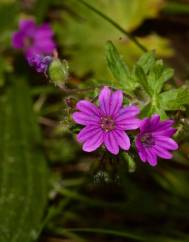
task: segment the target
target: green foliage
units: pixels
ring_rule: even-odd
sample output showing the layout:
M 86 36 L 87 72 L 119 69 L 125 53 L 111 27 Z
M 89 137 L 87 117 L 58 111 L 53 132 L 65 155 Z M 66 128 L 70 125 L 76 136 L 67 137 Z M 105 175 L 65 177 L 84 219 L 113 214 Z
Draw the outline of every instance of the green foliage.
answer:
M 0 25 L 0 31 L 1 35 L 4 31 L 4 33 L 13 28 L 13 27 L 16 23 L 16 19 L 17 19 L 20 8 L 19 4 L 16 2 L 11 3 L 7 2 L 0 4 L 0 14 L 1 18 Z
M 156 114 L 155 113 L 160 115 L 161 119 L 167 119 L 168 117 L 166 113 L 163 109 L 161 106 L 160 108 L 160 106 L 157 99 L 156 99 L 152 101 L 150 101 L 145 105 L 144 106 L 141 111 L 140 116 L 142 118 L 146 117 L 150 117 L 152 114 Z
M 181 87 L 177 89 L 174 89 L 164 92 L 160 95 L 160 104 L 163 108 L 165 110 L 178 110 L 184 107 L 182 106 L 184 105 L 188 105 L 189 103 L 189 88 L 187 87 Z
M 12 72 L 12 68 L 13 69 L 11 64 L 8 59 L 2 58 L 0 58 L 0 86 L 1 88 L 4 84 L 5 80 L 4 76 L 6 72 L 7 73 Z
M 130 156 L 127 152 L 123 152 L 122 154 L 123 158 L 128 164 L 128 168 L 129 172 L 134 172 L 136 169 L 136 164 L 134 160 L 131 156 L 131 154 Z
M 145 0 L 141 2 L 140 0 L 132 0 L 134 1 L 126 0 L 122 1 L 118 0 L 111 0 L 97 1 L 93 0 L 89 2 L 91 3 L 91 5 L 95 6 L 99 9 L 103 9 L 103 13 L 107 15 L 108 16 L 114 16 L 115 12 L 117 13 L 114 18 L 116 22 L 121 23 L 122 23 L 125 28 L 129 30 L 133 30 L 134 29 L 146 18 L 151 17 L 151 18 L 156 16 L 159 10 L 163 6 L 161 5 L 162 1 L 160 0 Z
M 140 65 L 136 65 L 135 69 L 135 73 L 137 78 L 137 80 L 144 89 L 146 92 L 147 93 L 150 95 L 151 91 L 151 89 L 150 89 L 146 75 L 143 69 Z
M 63 5 L 66 11 L 62 11 L 62 23 L 60 24 L 55 22 L 54 27 L 57 33 L 59 42 L 63 47 L 63 56 L 68 56 L 71 60 L 71 68 L 74 73 L 81 77 L 89 73 L 94 75 L 95 79 L 110 79 L 109 73 L 107 71 L 105 59 L 103 57 L 105 43 L 109 40 L 112 40 L 118 48 L 120 52 L 127 60 L 127 65 L 132 66 L 141 54 L 141 50 L 130 41 L 127 37 L 122 34 L 109 23 L 102 19 L 83 5 L 78 0 L 71 0 L 69 1 L 65 1 Z M 118 22 L 125 30 L 130 31 L 137 27 L 143 21 L 146 16 L 152 17 L 156 15 L 160 9 L 161 5 L 159 0 L 143 0 L 145 1 L 135 0 L 132 1 L 128 0 L 104 0 L 106 1 L 98 0 L 91 0 L 90 4 L 100 10 L 101 10 L 111 18 Z M 144 38 L 140 38 L 140 42 L 145 46 L 148 46 L 149 49 L 156 48 L 158 53 L 164 56 L 169 56 L 172 54 L 172 50 L 170 49 L 168 41 L 153 34 Z M 57 1 L 60 5 L 64 1 Z
M 139 60 L 134 68 L 135 68 L 135 75 L 136 79 L 140 84 L 141 88 L 145 91 L 148 96 L 149 101 L 148 101 L 147 105 L 143 107 L 141 114 L 142 117 L 151 115 L 154 113 L 158 113 L 161 117 L 163 119 L 167 117 L 165 112 L 166 108 L 160 103 L 160 94 L 166 81 L 170 80 L 172 77 L 174 73 L 173 69 L 165 66 L 162 60 L 156 60 L 155 53 L 153 52 L 148 52 L 143 55 Z M 173 99 L 173 103 L 178 101 Z
M 170 1 L 167 1 L 163 9 L 163 12 L 166 13 L 173 15 L 174 14 L 188 15 L 189 13 L 189 7 L 187 1 L 186 3 L 182 2 L 184 3 L 176 1 L 175 1 L 168 0 Z
M 47 12 L 50 4 L 50 0 L 38 0 L 35 2 L 34 11 L 35 16 L 36 14 L 36 19 L 39 23 L 43 21 L 44 21 Z
M 136 78 L 137 80 L 148 94 L 153 98 L 153 97 L 158 95 L 161 91 L 163 87 L 164 83 L 172 77 L 174 73 L 173 69 L 165 67 L 162 60 L 155 60 L 155 54 L 152 52 L 151 52 L 144 54 L 139 60 L 136 65 Z
M 120 55 L 118 51 L 115 47 L 112 42 L 108 41 L 106 45 L 106 53 L 107 63 L 112 73 L 115 78 L 115 80 L 113 83 L 114 86 L 121 89 L 125 90 L 130 93 L 131 92 L 135 89 L 137 85 L 133 80 L 130 72 L 122 57 Z
M 0 119 L 0 127 L 1 131 L 0 142 L 0 155 L 1 159 L 0 166 L 0 215 L 1 219 L 0 230 L 0 241 L 3 242 L 8 241 L 13 242 L 28 241 L 35 241 L 38 237 L 43 216 L 47 201 L 47 179 L 48 173 L 46 163 L 43 155 L 40 149 L 41 139 L 35 117 L 32 111 L 32 106 L 29 87 L 24 80 L 14 78 L 11 85 L 10 85 L 5 89 L 1 90 L 0 103 L 1 114 Z
M 155 53 L 154 51 L 150 51 L 142 55 L 139 59 L 137 63 L 138 66 L 141 66 L 145 74 L 149 73 L 150 69 L 155 65 L 156 57 L 155 58 Z
M 161 91 L 165 82 L 170 79 L 171 79 L 174 73 L 173 69 L 165 67 L 162 61 L 158 59 L 150 71 L 148 76 L 147 78 L 148 80 L 149 90 L 151 90 L 151 96 L 153 96 L 158 95 Z
M 13 1 L 5 1 L 0 3 L 0 87 L 4 85 L 5 77 L 4 79 L 4 74 L 12 71 L 12 66 L 11 59 L 10 57 L 5 55 L 4 51 L 11 46 L 11 38 L 14 27 L 17 23 L 18 16 L 20 8 L 20 4 Z
M 120 55 L 118 51 L 114 45 L 109 41 L 106 46 L 106 55 L 108 66 L 116 80 L 111 83 L 114 87 L 123 89 L 128 93 L 132 95 L 134 90 L 140 85 L 140 88 L 144 90 L 148 98 L 147 104 L 143 108 L 141 113 L 141 117 L 148 116 L 152 115 L 154 113 L 158 113 L 162 119 L 167 118 L 165 111 L 173 110 L 177 110 L 183 107 L 183 105 L 189 104 L 189 88 L 183 87 L 163 92 L 163 87 L 166 82 L 172 78 L 174 73 L 173 69 L 165 66 L 162 60 L 157 60 L 154 51 L 147 52 L 140 57 L 136 64 L 131 71 L 129 69 Z
M 79 150 L 80 150 L 78 146 L 76 146 L 75 142 L 68 137 L 63 137 L 63 138 L 47 140 L 46 139 L 45 146 L 47 150 L 49 159 L 53 162 L 54 161 L 58 161 L 62 163 L 68 163 L 73 160 L 74 160 L 78 151 Z
M 112 26 L 84 6 L 77 0 L 64 0 L 35 0 L 20 1 L 12 0 L 1 0 L 0 7 L 0 111 L 0 161 L 0 242 L 31 242 L 37 240 L 41 231 L 44 227 L 51 236 L 55 235 L 76 241 L 107 241 L 111 240 L 122 241 L 128 240 L 150 242 L 188 242 L 189 238 L 187 234 L 189 193 L 188 192 L 188 143 L 175 154 L 173 160 L 168 161 L 160 160 L 157 168 L 152 168 L 139 161 L 137 156 L 131 147 L 131 155 L 126 152 L 121 152 L 119 156 L 112 156 L 102 150 L 90 154 L 84 153 L 68 131 L 78 133 L 81 127 L 72 125 L 71 113 L 74 109 L 75 103 L 80 99 L 90 98 L 95 101 L 99 93 L 99 84 L 104 83 L 118 89 L 122 89 L 130 98 L 124 98 L 124 102 L 135 103 L 142 109 L 141 117 L 159 113 L 162 118 L 168 118 L 166 112 L 185 108 L 183 120 L 188 121 L 188 111 L 184 106 L 189 104 L 189 90 L 187 85 L 176 89 L 175 84 L 170 82 L 173 74 L 172 69 L 166 67 L 157 56 L 170 56 L 174 52 L 169 46 L 169 41 L 154 34 L 138 39 L 150 51 L 141 56 L 141 50 L 125 36 Z M 59 55 L 70 60 L 71 72 L 69 88 L 75 85 L 73 92 L 65 93 L 52 85 L 48 85 L 46 79 L 42 80 L 43 76 L 31 71 L 29 65 L 23 63 L 23 59 L 10 49 L 12 32 L 16 30 L 18 19 L 33 15 L 39 24 L 48 19 L 55 31 Z M 161 0 L 85 0 L 121 25 L 125 30 L 132 32 L 147 18 L 155 17 L 165 2 Z M 49 73 L 56 84 L 61 84 L 68 76 L 67 67 L 58 70 L 51 65 Z M 35 116 L 32 110 L 31 92 L 35 101 L 34 108 L 39 114 L 44 133 L 43 140 L 40 134 Z M 50 198 L 50 204 L 47 208 L 47 217 L 42 221 L 47 202 L 48 177 L 54 177 Z M 77 92 L 77 86 L 81 85 L 86 90 L 91 84 L 91 76 L 96 78 L 96 86 L 89 91 Z M 183 144 L 189 137 L 188 128 L 181 132 Z M 48 156 L 52 174 L 48 172 L 43 152 Z M 3 87 L 5 77 L 14 70 L 13 81 L 8 80 Z M 66 108 L 63 100 L 65 96 L 75 101 L 66 103 Z M 169 79 L 169 83 L 164 92 L 164 85 Z M 104 55 L 104 46 L 106 42 L 106 59 Z M 16 73 L 22 73 L 23 79 L 18 77 Z M 26 79 L 31 83 L 31 87 L 26 83 Z M 157 55 L 150 49 L 156 49 Z M 107 63 L 112 75 L 108 72 Z M 170 112 L 173 117 L 175 112 Z M 63 65 L 59 61 L 58 66 Z

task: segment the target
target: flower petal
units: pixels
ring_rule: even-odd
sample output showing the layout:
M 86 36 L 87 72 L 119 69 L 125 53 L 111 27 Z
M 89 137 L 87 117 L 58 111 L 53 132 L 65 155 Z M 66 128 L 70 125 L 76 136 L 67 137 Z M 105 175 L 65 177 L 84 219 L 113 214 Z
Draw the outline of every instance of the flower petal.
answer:
M 130 140 L 128 136 L 124 131 L 116 130 L 114 132 L 113 130 L 114 136 L 116 139 L 120 147 L 124 150 L 129 150 L 130 146 Z
M 150 118 L 146 118 L 141 121 L 140 127 L 141 133 L 148 132 L 153 132 L 157 130 L 160 124 L 160 116 L 156 114 L 155 114 Z
M 35 48 L 35 46 L 33 46 L 31 47 L 26 49 L 25 52 L 26 59 L 28 60 L 28 59 L 33 57 L 34 55 L 39 54 L 40 55 L 41 54 L 40 50 Z
M 144 148 L 142 143 L 140 139 L 140 135 L 141 134 L 137 135 L 135 143 L 137 149 L 138 155 L 139 153 L 140 159 L 144 162 L 146 162 L 147 156 L 145 150 L 145 148 Z
M 129 130 L 131 130 L 136 129 L 140 127 L 140 124 L 141 120 L 137 119 L 136 116 L 139 112 L 139 108 L 134 105 L 132 105 L 125 108 L 122 108 L 118 114 L 117 114 L 115 118 L 116 124 L 118 129 Z
M 146 156 L 148 163 L 152 166 L 156 166 L 157 164 L 157 157 L 156 152 L 152 149 L 154 148 L 148 148 L 150 149 L 145 149 L 147 157 Z
M 143 149 L 143 145 L 141 141 L 141 136 L 139 133 L 136 137 L 135 146 L 136 144 L 137 149 Z
M 164 131 L 170 128 L 174 123 L 174 121 L 172 120 L 164 120 L 166 121 L 161 121 L 158 126 L 157 129 L 157 131 L 161 132 L 159 131 Z
M 146 129 L 148 132 L 148 128 L 150 124 L 150 119 L 148 118 L 144 118 L 144 119 L 140 121 L 140 133 L 142 134 L 146 132 Z
M 101 143 L 102 144 L 104 140 L 104 133 L 102 132 L 98 132 L 98 134 L 97 132 L 95 136 L 94 134 L 91 138 L 92 139 L 87 140 L 84 144 L 82 148 L 83 148 L 83 150 L 87 152 L 91 152 L 95 150 L 100 147 Z
M 56 46 L 54 42 L 52 42 L 54 41 L 50 39 L 46 39 L 38 41 L 36 38 L 35 41 L 33 45 L 33 47 L 35 47 L 38 53 L 43 54 L 52 54 L 52 53 L 56 48 Z
M 36 33 L 35 35 L 38 40 L 46 38 L 51 38 L 54 34 L 52 30 L 52 29 L 49 24 L 46 23 L 42 25 L 37 28 Z
M 83 143 L 89 140 L 94 136 L 100 132 L 104 132 L 98 127 L 94 126 L 87 126 L 82 129 L 81 130 L 77 136 L 77 140 L 82 143 Z
M 100 108 L 103 112 L 105 115 L 109 115 L 110 113 L 110 103 L 111 95 L 111 91 L 108 87 L 104 87 L 101 91 L 98 99 L 99 101 Z
M 82 100 L 78 102 L 76 106 L 76 108 L 80 111 L 89 115 L 92 115 L 99 116 L 100 112 L 99 108 L 97 108 L 94 104 L 90 102 L 85 100 Z
M 123 95 L 122 91 L 118 90 L 114 92 L 113 92 L 111 96 L 110 103 L 110 109 L 109 111 L 110 115 L 116 115 L 116 114 L 120 109 L 122 105 L 123 99 Z
M 98 127 L 99 119 L 97 116 L 91 116 L 86 114 L 82 112 L 76 112 L 72 114 L 72 117 L 75 122 L 82 125 L 97 125 Z
M 174 156 L 172 154 L 163 148 L 157 145 L 155 145 L 154 147 L 154 151 L 155 150 L 157 155 L 162 158 L 165 159 L 170 159 Z
M 175 134 L 176 130 L 177 129 L 171 127 L 165 130 L 159 130 L 161 131 L 158 130 L 152 133 L 156 136 L 157 135 L 162 136 L 166 136 L 171 137 Z
M 24 46 L 24 39 L 25 37 L 23 33 L 18 31 L 18 32 L 13 33 L 12 40 L 12 46 L 17 49 L 25 47 Z
M 23 19 L 19 21 L 19 28 L 21 31 L 26 33 L 26 34 L 30 33 L 34 34 L 33 33 L 36 29 L 36 24 L 34 20 L 32 19 Z
M 152 129 L 156 129 L 160 122 L 160 116 L 158 114 L 154 114 L 151 118 L 150 123 L 150 125 Z
M 172 150 L 177 150 L 178 148 L 178 144 L 172 139 L 168 137 L 164 136 L 155 136 L 155 141 L 156 145 L 157 145 L 165 149 Z
M 118 143 L 115 136 L 113 132 L 107 132 L 105 135 L 104 139 L 104 143 L 109 152 L 115 155 L 117 155 L 119 152 L 119 148 Z
M 139 119 L 135 118 L 131 118 L 131 119 L 124 120 L 117 122 L 116 120 L 116 127 L 117 129 L 126 130 L 134 130 L 140 127 L 140 125 L 141 121 Z
M 141 133 L 147 133 L 152 132 L 156 134 L 156 133 L 160 132 L 164 132 L 168 130 L 168 129 L 172 129 L 171 125 L 172 126 L 174 122 L 173 120 L 160 121 L 159 116 L 160 115 L 155 114 L 150 118 L 146 118 L 141 121 L 141 123 L 140 127 Z M 168 135 L 169 133 L 169 136 L 173 134 L 174 133 L 173 130 L 169 130 Z
M 130 106 L 125 107 L 121 109 L 119 113 L 118 113 L 115 118 L 118 122 L 119 121 L 133 117 L 134 117 L 139 114 L 140 111 L 138 107 L 134 105 L 130 105 Z
M 146 149 L 140 149 L 142 150 L 138 150 L 138 155 L 139 153 L 140 159 L 144 162 L 146 162 L 147 158 L 147 156 L 145 150 Z

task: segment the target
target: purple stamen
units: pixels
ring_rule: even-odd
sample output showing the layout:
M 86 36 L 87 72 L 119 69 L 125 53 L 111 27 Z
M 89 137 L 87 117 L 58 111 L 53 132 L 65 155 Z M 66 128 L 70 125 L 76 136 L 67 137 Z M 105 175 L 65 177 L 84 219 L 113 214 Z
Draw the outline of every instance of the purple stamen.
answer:
M 114 130 L 115 126 L 115 122 L 113 118 L 110 116 L 105 116 L 107 117 L 102 117 L 100 123 L 102 129 L 106 132 Z

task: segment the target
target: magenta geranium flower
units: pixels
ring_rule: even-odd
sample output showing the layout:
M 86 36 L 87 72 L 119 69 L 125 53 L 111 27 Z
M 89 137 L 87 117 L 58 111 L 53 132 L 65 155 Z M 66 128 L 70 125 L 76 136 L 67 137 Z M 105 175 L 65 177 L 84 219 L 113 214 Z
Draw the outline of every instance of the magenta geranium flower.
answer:
M 80 111 L 74 113 L 73 116 L 74 121 L 77 123 L 85 126 L 80 132 L 77 136 L 78 141 L 83 144 L 83 150 L 87 152 L 91 152 L 97 149 L 103 144 L 111 154 L 119 154 L 119 147 L 127 151 L 130 147 L 130 140 L 128 136 L 125 131 L 128 130 L 133 130 L 138 128 L 140 123 L 136 116 L 139 112 L 139 109 L 133 105 L 125 107 L 122 106 L 123 100 L 123 93 L 119 90 L 112 92 L 108 87 L 104 87 L 101 91 L 99 97 L 99 107 L 90 102 L 85 100 L 82 100 L 77 103 L 76 108 Z
M 177 129 L 171 127 L 175 121 L 171 120 L 161 121 L 159 115 L 155 114 L 150 118 L 145 118 L 145 119 L 141 121 L 140 129 L 140 133 L 138 135 L 136 139 L 136 146 L 140 157 L 143 162 L 148 162 L 151 166 L 155 166 L 157 163 L 157 157 L 160 157 L 164 159 L 171 159 L 172 155 L 170 151 L 178 149 L 178 144 L 171 138 Z
M 19 29 L 17 32 L 13 33 L 12 40 L 12 44 L 14 48 L 23 50 L 26 56 L 26 58 L 30 58 L 35 54 L 43 55 L 47 55 L 52 54 L 56 47 L 53 37 L 54 34 L 50 26 L 46 23 L 43 24 L 39 26 L 37 26 L 34 20 L 30 19 L 25 19 L 27 20 L 21 20 L 19 23 Z

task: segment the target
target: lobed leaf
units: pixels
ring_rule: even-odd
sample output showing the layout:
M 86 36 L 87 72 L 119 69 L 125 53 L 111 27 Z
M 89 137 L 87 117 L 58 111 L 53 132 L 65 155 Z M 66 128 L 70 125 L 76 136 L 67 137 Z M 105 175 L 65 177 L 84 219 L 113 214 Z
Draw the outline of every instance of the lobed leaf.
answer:
M 174 73 L 174 70 L 172 68 L 168 68 L 164 66 L 163 62 L 160 60 L 158 60 L 150 71 L 148 78 L 149 87 L 150 87 L 152 91 L 151 95 L 159 94 L 161 91 L 163 87 L 164 83 L 172 77 Z
M 159 105 L 158 106 L 156 102 L 155 105 L 151 103 L 147 103 L 149 104 L 145 105 L 141 111 L 140 116 L 142 118 L 149 117 L 154 114 L 157 113 L 155 114 L 159 114 L 162 120 L 167 119 L 167 116 L 163 108 L 162 109 Z
M 137 65 L 141 67 L 142 68 L 143 68 L 145 74 L 147 74 L 154 65 L 156 60 L 155 53 L 154 51 L 151 51 L 144 53 L 139 59 L 137 62 Z
M 165 110 L 177 110 L 183 107 L 183 105 L 185 105 L 189 104 L 189 89 L 185 87 L 181 87 L 181 88 L 171 90 L 164 92 L 160 94 L 160 104 L 163 108 Z
M 135 71 L 136 80 L 137 80 L 146 92 L 147 93 L 150 95 L 152 91 L 150 86 L 149 85 L 146 75 L 143 68 L 139 65 L 136 65 L 134 69 Z
M 172 77 L 174 73 L 174 70 L 165 66 L 162 60 L 156 60 L 155 55 L 156 54 L 152 51 L 145 53 L 138 61 L 135 67 L 135 71 L 136 79 L 141 85 L 149 96 L 153 97 L 158 95 L 161 91 L 163 87 L 164 83 Z
M 116 80 L 115 84 L 116 86 L 116 81 L 119 85 L 119 86 L 128 91 L 130 91 L 129 92 L 134 90 L 136 86 L 136 84 L 132 78 L 129 70 L 126 64 L 120 55 L 118 51 L 111 41 L 108 41 L 106 45 L 106 57 L 108 65 L 108 66 Z

